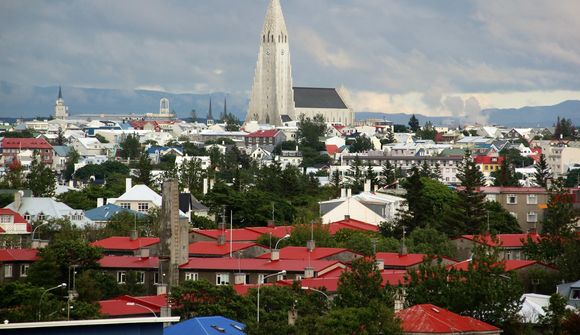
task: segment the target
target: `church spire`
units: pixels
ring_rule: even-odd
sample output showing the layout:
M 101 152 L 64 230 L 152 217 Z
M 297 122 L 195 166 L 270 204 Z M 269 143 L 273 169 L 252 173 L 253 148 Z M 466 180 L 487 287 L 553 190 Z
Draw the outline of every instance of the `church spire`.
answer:
M 207 119 L 209 120 L 213 120 L 212 111 L 212 100 L 210 96 L 209 105 L 208 114 Z
M 62 97 L 62 92 L 61 87 L 59 84 L 58 98 L 56 99 L 60 100 L 64 99 Z
M 263 37 L 263 42 L 267 42 L 270 43 L 274 42 L 278 43 L 282 43 L 286 40 L 287 32 L 286 26 L 283 14 L 281 5 L 279 0 L 271 0 L 267 11 L 262 33 Z
M 228 116 L 227 111 L 227 99 L 228 98 L 224 97 L 224 107 L 223 111 L 224 117 L 225 118 Z

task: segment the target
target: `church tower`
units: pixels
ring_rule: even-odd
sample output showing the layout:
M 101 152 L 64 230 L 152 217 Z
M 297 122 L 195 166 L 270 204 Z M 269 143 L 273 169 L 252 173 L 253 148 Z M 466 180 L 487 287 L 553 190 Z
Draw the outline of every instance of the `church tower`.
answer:
M 295 119 L 289 46 L 288 34 L 279 0 L 271 0 L 267 12 L 260 39 L 260 46 L 248 111 L 245 122 L 256 121 L 276 125 L 282 125 L 282 116 L 286 115 L 292 119 Z
M 69 117 L 68 111 L 68 107 L 65 105 L 64 100 L 62 96 L 62 91 L 60 85 L 59 88 L 58 97 L 55 104 L 54 114 L 54 118 L 60 120 L 65 120 Z
M 206 125 L 209 126 L 214 125 L 214 121 L 212 113 L 212 104 L 211 95 L 210 97 L 208 113 L 206 121 Z

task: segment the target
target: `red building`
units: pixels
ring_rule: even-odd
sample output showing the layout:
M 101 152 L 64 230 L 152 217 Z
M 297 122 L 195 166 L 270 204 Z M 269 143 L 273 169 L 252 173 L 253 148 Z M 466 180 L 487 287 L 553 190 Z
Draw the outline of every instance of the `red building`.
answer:
M 17 159 L 19 154 L 24 150 L 31 150 L 37 153 L 42 163 L 48 165 L 52 165 L 54 153 L 53 148 L 45 139 L 39 138 L 4 138 L 1 143 L 1 151 L 4 164 L 8 164 Z

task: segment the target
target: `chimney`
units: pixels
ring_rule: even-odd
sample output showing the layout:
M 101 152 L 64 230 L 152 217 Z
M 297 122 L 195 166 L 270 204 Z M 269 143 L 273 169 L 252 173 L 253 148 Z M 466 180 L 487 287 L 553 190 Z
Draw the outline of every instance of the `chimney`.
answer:
M 346 214 L 345 216 L 344 214 L 344 220 L 350 220 L 350 218 L 351 220 L 350 215 Z
M 188 187 L 186 187 L 183 189 L 183 193 L 190 193 L 190 191 Z
M 350 189 L 347 189 L 347 196 L 349 199 L 352 195 L 352 189 L 348 188 Z
M 308 251 L 311 252 L 315 249 L 315 240 L 308 240 L 307 242 L 307 246 L 306 246 Z
M 204 195 L 208 193 L 209 186 L 208 185 L 208 180 L 209 179 L 205 178 L 203 180 L 203 193 Z
M 235 273 L 234 276 L 234 284 L 237 285 L 241 285 L 246 284 L 246 274 L 244 273 Z
M 378 185 L 374 185 L 373 190 L 374 193 L 376 193 L 378 189 Z
M 159 295 L 163 295 L 167 294 L 167 284 L 157 284 L 156 287 L 157 287 L 156 294 Z
M 97 198 L 97 207 L 102 207 L 104 204 L 104 198 Z
M 138 234 L 137 230 L 131 230 L 129 233 L 129 237 L 131 241 L 134 241 L 138 239 Z
M 214 186 L 215 182 L 215 180 L 211 179 L 209 181 L 209 190 L 212 190 Z
M 71 179 L 68 183 L 68 185 L 70 188 L 74 188 L 74 181 L 72 180 Z
M 346 198 L 346 190 L 345 188 L 341 188 L 341 197 L 340 195 L 341 199 L 343 198 Z
M 273 220 L 267 220 L 267 227 L 271 228 L 275 227 L 275 224 Z
M 406 246 L 404 242 L 402 242 L 401 245 L 399 253 L 400 256 L 404 256 L 408 254 L 408 251 Z
M 126 178 L 126 192 L 130 190 L 132 187 L 132 179 L 130 178 Z
M 275 249 L 271 251 L 271 258 L 270 256 L 271 261 L 278 261 L 280 258 L 280 251 L 277 249 Z
M 314 268 L 312 267 L 305 267 L 304 272 L 304 278 L 306 279 L 315 277 L 314 276 Z
M 404 288 L 402 288 L 397 290 L 397 291 L 394 295 L 394 312 L 396 313 L 404 309 L 405 302 L 406 292 Z
M 14 199 L 15 211 L 17 211 L 18 212 L 22 204 L 23 192 L 24 191 L 18 190 L 14 195 Z
M 217 242 L 218 246 L 222 246 L 225 245 L 226 239 L 226 238 L 225 234 L 220 234 L 219 236 L 218 234 Z
M 146 248 L 141 248 L 139 251 L 139 257 L 144 258 L 149 258 L 150 256 L 150 249 Z
M 364 185 L 364 192 L 370 192 L 371 190 L 371 181 L 368 179 L 366 179 Z
M 384 269 L 384 260 L 382 259 L 376 259 L 375 263 L 376 265 L 377 270 L 379 271 L 383 271 Z

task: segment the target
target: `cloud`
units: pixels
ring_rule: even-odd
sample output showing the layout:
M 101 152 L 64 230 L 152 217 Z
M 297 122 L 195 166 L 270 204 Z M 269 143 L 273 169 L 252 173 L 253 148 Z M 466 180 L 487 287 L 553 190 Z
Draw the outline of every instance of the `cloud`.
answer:
M 296 43 L 297 47 L 302 48 L 307 53 L 314 57 L 317 62 L 325 66 L 340 69 L 354 69 L 360 66 L 359 65 L 350 54 L 343 49 L 335 47 L 332 47 L 313 30 L 305 28 L 298 28 L 294 40 L 299 42 Z

